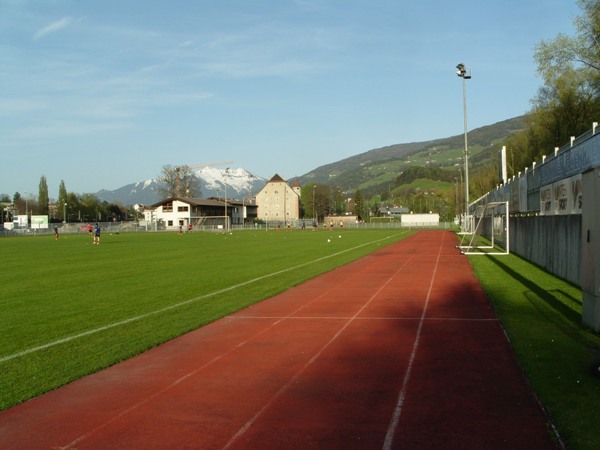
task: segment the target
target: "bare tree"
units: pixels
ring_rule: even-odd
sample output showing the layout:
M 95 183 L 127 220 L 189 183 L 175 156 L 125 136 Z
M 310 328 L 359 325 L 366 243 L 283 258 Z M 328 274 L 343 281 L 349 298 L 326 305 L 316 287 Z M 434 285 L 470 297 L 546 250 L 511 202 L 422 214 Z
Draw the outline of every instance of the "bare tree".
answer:
M 190 167 L 186 165 L 178 166 L 164 165 L 161 174 L 158 178 L 160 186 L 157 190 L 160 195 L 166 198 L 173 197 L 183 197 L 187 198 L 194 197 L 198 197 L 201 195 L 198 178 Z

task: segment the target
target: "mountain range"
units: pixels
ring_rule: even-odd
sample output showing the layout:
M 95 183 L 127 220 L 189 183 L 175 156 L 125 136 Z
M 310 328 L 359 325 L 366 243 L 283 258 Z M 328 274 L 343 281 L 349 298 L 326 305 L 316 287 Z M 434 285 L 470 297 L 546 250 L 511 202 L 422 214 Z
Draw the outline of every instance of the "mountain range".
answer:
M 221 169 L 214 167 L 205 167 L 192 170 L 199 181 L 201 193 L 203 198 L 216 197 L 238 199 L 246 198 L 259 191 L 265 184 L 267 180 L 261 177 L 252 174 L 242 168 L 232 169 Z M 116 190 L 100 190 L 95 194 L 98 199 L 112 203 L 116 202 L 125 205 L 132 205 L 136 204 L 151 205 L 161 200 L 159 193 L 160 182 L 155 178 L 124 185 Z
M 288 182 L 297 179 L 301 186 L 311 183 L 336 185 L 344 191 L 349 192 L 359 189 L 368 193 L 376 193 L 398 177 L 403 171 L 412 166 L 435 167 L 453 170 L 453 166 L 461 167 L 464 153 L 464 133 L 450 137 L 420 142 L 399 144 L 373 149 L 317 168 L 301 176 L 292 177 Z M 232 169 L 221 169 L 214 167 L 205 167 L 193 170 L 200 183 L 202 197 L 227 197 L 233 199 L 242 199 L 256 194 L 268 180 L 253 174 L 242 168 Z M 488 164 L 490 160 L 500 149 L 502 141 L 512 134 L 523 129 L 525 125 L 525 116 L 521 116 L 478 128 L 468 132 L 470 170 L 477 170 L 478 166 Z M 95 194 L 101 201 L 116 202 L 126 205 L 141 204 L 150 205 L 162 200 L 157 190 L 159 183 L 155 178 L 122 186 L 115 190 L 101 190 Z

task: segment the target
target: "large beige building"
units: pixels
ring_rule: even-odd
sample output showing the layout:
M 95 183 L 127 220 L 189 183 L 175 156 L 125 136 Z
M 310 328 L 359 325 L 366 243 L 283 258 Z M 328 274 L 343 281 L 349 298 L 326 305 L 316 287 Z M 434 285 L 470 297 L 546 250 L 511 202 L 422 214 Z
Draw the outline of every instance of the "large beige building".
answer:
M 296 179 L 291 187 L 276 173 L 255 196 L 258 209 L 257 215 L 259 219 L 269 222 L 281 222 L 281 224 L 292 224 L 300 219 L 300 205 L 301 189 Z

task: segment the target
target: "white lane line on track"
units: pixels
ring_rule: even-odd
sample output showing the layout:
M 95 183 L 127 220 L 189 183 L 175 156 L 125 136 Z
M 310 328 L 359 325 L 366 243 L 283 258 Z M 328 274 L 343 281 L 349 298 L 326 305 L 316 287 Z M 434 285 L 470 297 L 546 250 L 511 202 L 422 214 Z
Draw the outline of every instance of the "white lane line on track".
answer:
M 488 321 L 493 322 L 497 322 L 499 318 L 471 318 L 449 317 L 429 317 L 425 318 L 421 317 L 358 317 L 353 320 L 362 321 L 378 320 L 387 321 L 439 321 L 455 321 L 478 322 L 484 322 Z M 291 317 L 273 316 L 236 316 L 234 317 L 226 317 L 225 320 L 250 320 L 255 319 L 264 320 L 283 319 L 283 318 L 291 320 L 324 320 L 341 321 L 354 319 L 349 316 L 345 317 L 327 316 L 295 316 Z
M 43 350 L 100 332 L 141 320 L 142 319 L 156 315 L 194 303 L 223 293 L 228 292 L 253 283 L 260 281 L 291 271 L 349 252 L 365 246 L 381 242 L 402 233 L 397 233 L 387 237 L 366 243 L 329 255 L 285 269 L 258 277 L 214 292 L 197 297 L 175 304 L 147 313 L 136 316 L 120 321 L 60 339 L 38 346 L 34 347 L 9 355 L 0 358 L 1 363 L 32 353 Z
M 406 391 L 411 374 L 420 341 L 423 326 L 427 312 L 430 298 L 438 267 L 443 246 L 444 239 L 446 235 L 444 234 L 439 248 L 433 273 L 431 278 L 428 292 L 418 327 L 416 336 L 408 366 L 403 381 L 401 390 L 398 397 L 396 406 L 391 419 L 384 442 L 383 450 L 388 450 L 392 448 L 393 438 L 399 422 L 404 402 Z
M 298 380 L 308 367 L 312 365 L 321 355 L 357 318 L 369 305 L 388 285 L 397 275 L 400 272 L 405 268 L 406 264 L 403 264 L 384 282 L 364 304 L 352 317 L 348 318 L 346 322 L 329 341 L 322 346 L 317 353 L 310 358 L 303 367 L 299 369 L 289 381 L 279 389 L 263 407 L 250 419 L 246 423 L 243 427 L 239 429 L 237 433 L 231 437 L 231 438 L 223 448 L 225 450 L 232 446 L 239 438 L 247 432 L 261 415 L 292 385 Z M 410 261 L 413 257 L 412 255 L 406 262 Z

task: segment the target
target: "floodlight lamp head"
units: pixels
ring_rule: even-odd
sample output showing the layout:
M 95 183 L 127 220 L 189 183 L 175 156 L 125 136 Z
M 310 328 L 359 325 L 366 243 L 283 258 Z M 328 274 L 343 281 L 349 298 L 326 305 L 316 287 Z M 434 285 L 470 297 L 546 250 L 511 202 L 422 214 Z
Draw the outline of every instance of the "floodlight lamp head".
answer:
M 471 77 L 471 69 L 464 66 L 464 64 L 458 64 L 457 67 L 457 75 L 462 78 L 465 79 L 470 79 Z

